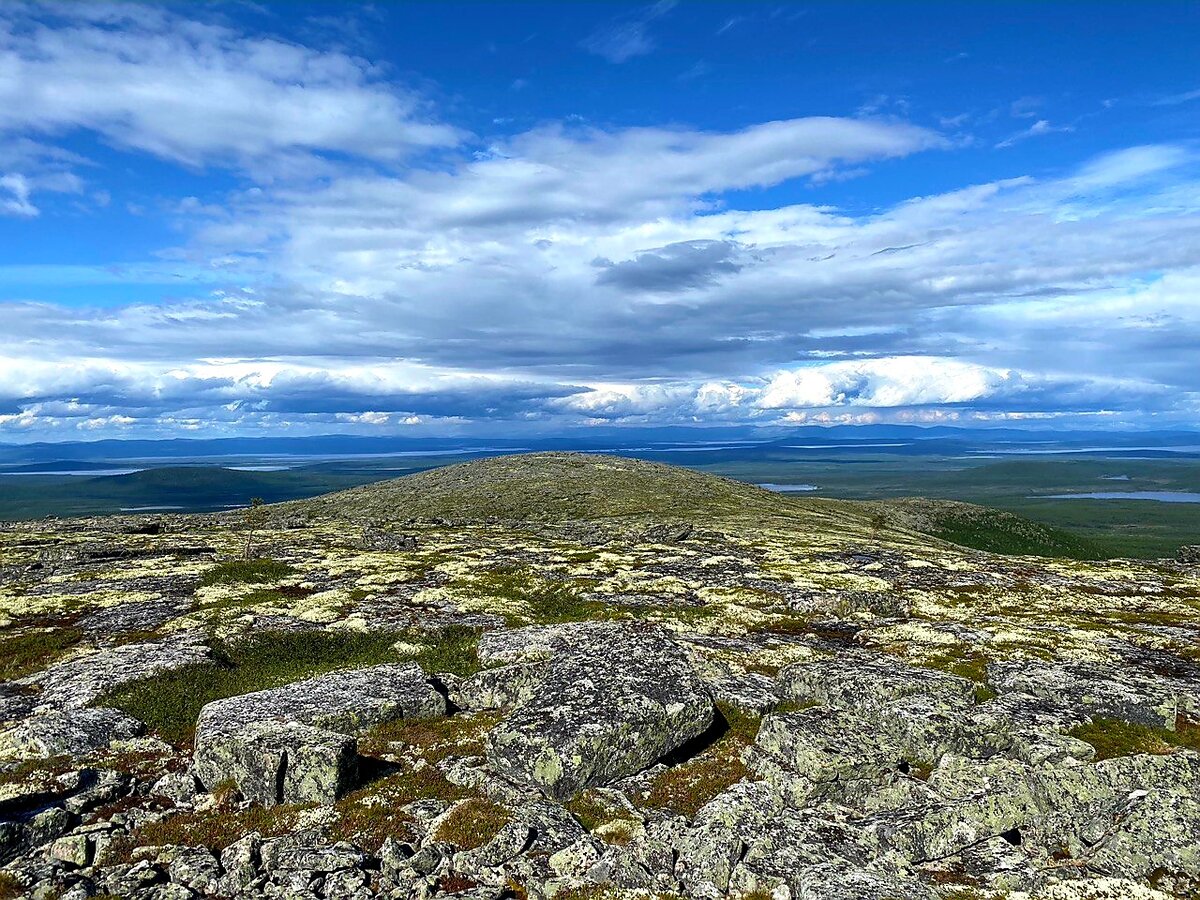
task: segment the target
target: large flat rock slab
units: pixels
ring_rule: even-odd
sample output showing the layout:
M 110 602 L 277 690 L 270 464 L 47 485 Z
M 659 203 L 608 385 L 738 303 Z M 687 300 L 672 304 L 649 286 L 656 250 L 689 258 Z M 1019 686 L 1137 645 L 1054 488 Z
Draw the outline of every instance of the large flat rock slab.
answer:
M 540 686 L 488 735 L 488 758 L 493 770 L 557 799 L 569 798 L 584 787 L 607 784 L 635 773 L 704 732 L 713 720 L 713 703 L 707 688 L 694 671 L 686 653 L 663 633 L 655 629 L 605 623 L 589 623 L 568 628 L 527 629 L 507 646 L 521 650 L 504 654 L 511 660 L 527 660 L 533 655 L 551 654 Z
M 196 733 L 226 730 L 246 722 L 274 720 L 289 721 L 345 733 L 353 733 L 391 720 L 445 715 L 446 709 L 444 697 L 430 685 L 418 663 L 379 665 L 360 669 L 337 671 L 271 689 L 214 701 L 201 708 Z
M 391 720 L 445 715 L 445 698 L 432 687 L 416 662 L 334 672 L 276 688 L 215 701 L 202 708 L 197 722 L 194 761 L 196 775 L 209 790 L 222 781 L 233 781 L 245 798 L 267 805 L 284 802 L 333 802 L 357 782 L 357 744 L 353 733 Z
M 57 708 L 78 708 L 87 706 L 103 694 L 117 687 L 152 676 L 212 660 L 212 655 L 202 636 L 194 633 L 182 633 L 165 639 L 132 643 L 117 647 L 101 649 L 65 660 L 21 682 L 40 689 L 39 704 Z
M 920 697 L 945 710 L 963 710 L 972 706 L 975 686 L 970 680 L 934 670 L 910 666 L 895 658 L 880 654 L 851 652 L 812 662 L 796 663 L 783 669 L 778 676 L 779 692 L 789 700 L 816 702 L 851 710 L 868 718 L 886 716 L 894 702 L 903 698 Z

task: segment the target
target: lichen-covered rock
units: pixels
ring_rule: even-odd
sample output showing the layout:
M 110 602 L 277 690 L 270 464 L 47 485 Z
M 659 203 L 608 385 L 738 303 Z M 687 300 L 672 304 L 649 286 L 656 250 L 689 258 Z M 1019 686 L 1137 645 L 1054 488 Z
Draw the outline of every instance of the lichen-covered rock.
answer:
M 28 718 L 11 728 L 0 733 L 0 759 L 28 760 L 64 756 L 76 757 L 107 746 L 114 740 L 133 738 L 145 732 L 145 726 L 141 722 L 114 709 L 66 707 L 62 709 L 46 711 Z
M 778 677 L 779 691 L 786 700 L 815 702 L 848 709 L 868 718 L 886 716 L 895 700 L 916 696 L 925 698 L 941 709 L 962 711 L 973 705 L 974 684 L 969 680 L 934 670 L 909 666 L 892 657 L 853 652 L 810 662 L 796 663 L 781 670 Z
M 280 687 L 215 701 L 202 708 L 197 723 L 197 741 L 204 735 L 229 730 L 243 723 L 274 720 L 292 722 L 345 733 L 351 733 L 395 719 L 431 717 L 446 714 L 445 699 L 429 684 L 417 663 L 380 665 L 366 668 L 333 672 Z
M 747 765 L 761 777 L 769 781 L 788 803 L 799 807 L 815 795 L 863 793 L 893 771 L 905 760 L 907 748 L 893 737 L 881 732 L 865 719 L 833 707 L 819 706 L 797 712 L 774 713 L 764 717 L 753 746 L 747 756 Z
M 713 720 L 713 702 L 681 649 L 660 632 L 651 629 L 593 623 L 575 630 L 573 644 L 551 658 L 548 672 L 537 693 L 488 734 L 488 759 L 495 771 L 535 787 L 554 798 L 565 799 L 587 786 L 606 784 L 636 772 L 703 732 Z
M 357 742 L 353 737 L 295 722 L 266 720 L 249 722 L 236 728 L 210 729 L 197 733 L 194 765 L 196 776 L 209 791 L 226 782 L 232 782 L 245 799 L 264 806 L 273 806 L 280 803 L 332 803 L 351 789 L 358 780 Z
M 1193 889 L 1200 886 L 1200 799 L 1162 790 L 1133 792 L 1118 811 L 1115 823 L 1084 856 L 1088 868 L 1100 874 L 1130 878 L 1146 878 L 1155 872 L 1162 878 L 1177 882 L 1181 888 Z
M 204 706 L 197 721 L 194 757 L 195 774 L 209 791 L 223 781 L 232 780 L 245 798 L 266 805 L 288 802 L 332 802 L 355 785 L 358 773 L 357 742 L 346 733 L 395 719 L 445 714 L 445 700 L 425 679 L 420 667 L 413 663 L 402 665 L 387 664 L 363 669 L 335 672 L 265 691 L 215 701 Z
M 23 682 L 40 688 L 39 704 L 54 708 L 78 708 L 87 706 L 103 694 L 122 685 L 160 673 L 211 660 L 211 652 L 200 635 L 184 633 L 160 640 L 132 643 L 116 647 L 97 650 L 54 665 Z
M 1072 662 L 1068 663 L 1016 663 L 1000 664 L 989 668 L 989 678 L 1002 691 L 1017 691 L 1063 704 L 1087 716 L 1115 718 L 1138 724 L 1175 729 L 1178 717 L 1200 712 L 1200 679 L 1167 677 L 1139 671 L 1131 667 Z
M 549 672 L 549 665 L 544 661 L 515 663 L 481 671 L 464 679 L 450 691 L 450 700 L 463 710 L 479 710 L 498 709 L 518 705 L 533 698 Z

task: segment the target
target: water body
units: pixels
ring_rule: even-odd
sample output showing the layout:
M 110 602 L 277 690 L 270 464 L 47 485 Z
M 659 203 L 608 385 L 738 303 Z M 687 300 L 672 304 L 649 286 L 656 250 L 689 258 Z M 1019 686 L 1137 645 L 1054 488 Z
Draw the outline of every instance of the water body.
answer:
M 1131 500 L 1152 501 L 1170 503 L 1200 503 L 1200 493 L 1169 491 L 1137 491 L 1133 492 L 1102 492 L 1074 493 L 1051 495 L 1036 495 L 1030 499 L 1089 499 L 1112 500 Z
M 33 477 L 56 476 L 69 476 L 76 477 L 91 476 L 95 477 L 104 476 L 113 476 L 133 474 L 144 470 L 135 468 L 119 469 L 57 470 L 21 471 L 17 472 L 0 472 L 0 476 L 7 477 Z
M 758 483 L 757 486 L 771 491 L 784 493 L 801 492 L 808 492 L 818 490 L 818 486 L 810 484 L 787 484 L 765 483 Z

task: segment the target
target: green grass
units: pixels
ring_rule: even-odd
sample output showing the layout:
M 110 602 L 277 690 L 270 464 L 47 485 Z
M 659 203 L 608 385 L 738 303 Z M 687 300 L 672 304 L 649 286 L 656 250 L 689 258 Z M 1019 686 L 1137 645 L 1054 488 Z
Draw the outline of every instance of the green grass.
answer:
M 426 673 L 450 672 L 464 677 L 479 671 L 481 667 L 477 652 L 480 629 L 457 625 L 451 625 L 436 631 L 409 633 L 412 639 L 421 643 L 423 648 L 420 654 L 414 658 Z
M 621 611 L 609 603 L 582 599 L 574 586 L 567 582 L 541 578 L 530 569 L 519 567 L 502 567 L 484 573 L 454 587 L 479 599 L 486 599 L 499 608 L 520 606 L 521 612 L 508 612 L 509 624 L 516 625 L 533 623 L 546 624 L 617 618 Z
M 593 454 L 567 453 L 534 453 L 475 460 L 292 504 L 292 510 L 355 520 L 386 520 L 401 508 L 409 517 L 472 520 L 492 518 L 511 521 L 634 518 L 665 521 L 766 511 L 777 513 L 786 507 L 786 500 L 753 487 L 689 470 L 648 461 Z
M 903 524 L 936 538 L 973 549 L 1002 554 L 1088 559 L 1100 556 L 1102 552 L 1090 542 L 1072 533 L 1009 512 L 966 503 L 924 499 L 907 499 L 880 504 L 884 520 L 891 510 L 903 517 L 897 524 Z
M 467 797 L 467 791 L 451 782 L 433 764 L 421 767 L 393 774 L 367 785 L 345 796 L 334 805 L 338 816 L 331 829 L 334 839 L 351 841 L 370 851 L 376 851 L 389 836 L 417 842 L 423 835 L 401 807 L 420 800 L 435 799 L 450 802 Z
M 293 574 L 295 570 L 289 565 L 280 561 L 269 559 L 250 559 L 248 560 L 233 560 L 218 564 L 201 575 L 199 584 L 203 586 L 245 583 L 272 583 Z
M 21 881 L 11 874 L 6 872 L 0 872 L 0 900 L 9 900 L 9 898 L 19 898 L 25 894 L 25 888 Z
M 44 669 L 83 641 L 86 636 L 80 629 L 72 627 L 61 627 L 48 630 L 32 630 L 22 634 L 0 638 L 0 680 L 9 680 L 23 677 Z
M 253 831 L 264 837 L 282 836 L 291 833 L 298 825 L 299 813 L 310 807 L 303 805 L 282 805 L 270 808 L 252 807 L 242 810 L 233 809 L 224 803 L 203 811 L 184 811 L 155 822 L 144 824 L 128 835 L 119 837 L 103 851 L 102 861 L 107 865 L 128 861 L 136 848 L 174 845 L 203 846 L 217 853 L 240 837 Z
M 481 756 L 484 752 L 484 738 L 486 731 L 499 721 L 500 713 L 488 711 L 474 714 L 463 714 L 427 719 L 403 719 L 375 726 L 359 739 L 359 748 L 362 755 L 384 758 L 394 755 L 395 748 L 399 747 L 401 753 L 414 754 L 432 766 L 451 756 Z
M 1101 760 L 1144 753 L 1157 754 L 1167 754 L 1182 748 L 1200 751 L 1200 725 L 1180 721 L 1176 730 L 1146 726 L 1108 718 L 1096 718 L 1091 722 L 1072 729 L 1069 734 L 1092 745 L 1096 751 L 1096 759 Z

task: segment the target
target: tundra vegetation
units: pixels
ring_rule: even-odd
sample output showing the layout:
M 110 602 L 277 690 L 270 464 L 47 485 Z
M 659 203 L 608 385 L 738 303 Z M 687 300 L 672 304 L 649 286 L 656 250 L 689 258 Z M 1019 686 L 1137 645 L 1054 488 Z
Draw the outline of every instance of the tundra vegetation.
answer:
M 222 514 L 48 520 L 0 527 L 0 897 L 470 898 L 715 897 L 1084 900 L 1199 896 L 1200 879 L 1200 554 L 1184 549 L 1176 560 L 1093 559 L 1070 537 L 1011 515 L 932 501 L 858 503 L 783 495 L 671 466 L 593 455 L 537 454 L 478 461 L 299 501 Z

